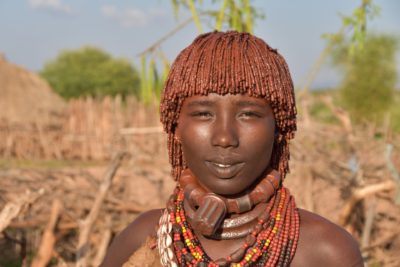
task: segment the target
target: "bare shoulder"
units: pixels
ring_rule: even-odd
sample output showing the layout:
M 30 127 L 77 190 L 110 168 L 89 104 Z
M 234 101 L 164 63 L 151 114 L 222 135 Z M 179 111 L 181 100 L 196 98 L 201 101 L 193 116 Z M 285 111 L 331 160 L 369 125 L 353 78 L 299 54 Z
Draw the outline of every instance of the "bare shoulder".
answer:
M 123 263 L 127 261 L 130 256 L 144 243 L 147 237 L 152 236 L 156 236 L 156 230 L 160 216 L 162 215 L 163 209 L 155 209 L 143 213 L 140 215 L 131 223 L 118 235 L 114 239 L 111 244 L 108 250 L 101 267 L 109 267 L 122 266 Z
M 360 267 L 364 266 L 362 257 L 357 243 L 353 237 L 345 230 L 341 227 L 316 214 L 300 209 L 300 236 L 297 250 L 291 266 L 321 266 L 328 267 L 332 266 L 355 267 Z

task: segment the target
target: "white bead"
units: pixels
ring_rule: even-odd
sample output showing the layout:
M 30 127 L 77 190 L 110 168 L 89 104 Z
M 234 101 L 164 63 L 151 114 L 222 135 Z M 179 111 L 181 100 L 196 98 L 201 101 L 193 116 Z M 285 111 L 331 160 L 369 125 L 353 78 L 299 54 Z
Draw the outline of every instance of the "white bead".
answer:
M 165 245 L 166 247 L 170 247 L 172 243 L 172 239 L 170 235 L 167 235 L 165 239 Z
M 164 223 L 161 227 L 161 231 L 163 235 L 166 233 L 167 227 Z
M 173 250 L 171 248 L 167 248 L 166 250 L 168 254 L 168 258 L 170 259 L 173 259 L 174 255 Z
M 161 263 L 163 266 L 167 266 L 168 262 L 166 257 L 161 256 L 160 259 Z

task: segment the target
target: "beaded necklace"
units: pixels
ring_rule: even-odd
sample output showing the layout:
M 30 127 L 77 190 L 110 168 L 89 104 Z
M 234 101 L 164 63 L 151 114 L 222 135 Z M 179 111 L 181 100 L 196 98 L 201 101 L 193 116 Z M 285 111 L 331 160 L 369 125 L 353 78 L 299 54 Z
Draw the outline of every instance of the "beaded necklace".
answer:
M 168 203 L 167 207 L 169 223 L 172 227 L 170 232 L 172 239 L 175 257 L 180 266 L 219 267 L 217 266 L 288 266 L 293 258 L 297 246 L 299 235 L 299 215 L 293 198 L 290 194 L 288 189 L 282 186 L 277 192 L 275 196 L 271 198 L 264 212 L 259 215 L 257 224 L 246 238 L 242 246 L 230 255 L 214 261 L 206 254 L 192 228 L 186 218 L 184 207 L 183 205 L 184 195 L 183 189 L 178 186 L 175 190 Z

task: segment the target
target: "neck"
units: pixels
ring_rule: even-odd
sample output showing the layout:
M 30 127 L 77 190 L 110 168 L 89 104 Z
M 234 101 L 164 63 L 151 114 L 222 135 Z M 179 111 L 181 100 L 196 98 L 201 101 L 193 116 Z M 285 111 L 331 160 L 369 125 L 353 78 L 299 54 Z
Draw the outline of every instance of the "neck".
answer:
M 265 203 L 274 195 L 281 184 L 280 176 L 278 172 L 274 170 L 268 171 L 267 175 L 256 184 L 251 190 L 239 197 L 235 198 L 224 197 L 213 193 L 207 192 L 198 182 L 196 178 L 189 169 L 185 169 L 182 173 L 179 183 L 185 194 L 185 209 L 187 212 L 188 218 L 193 228 L 205 236 L 217 239 L 229 239 L 242 237 L 248 234 L 257 222 L 257 216 L 265 210 Z

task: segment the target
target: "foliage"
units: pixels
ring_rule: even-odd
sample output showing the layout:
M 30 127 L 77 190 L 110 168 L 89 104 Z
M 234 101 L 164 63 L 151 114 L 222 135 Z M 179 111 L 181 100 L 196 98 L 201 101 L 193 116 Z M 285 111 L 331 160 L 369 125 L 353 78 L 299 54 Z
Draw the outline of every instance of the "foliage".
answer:
M 251 0 L 211 0 L 213 8 L 220 3 L 221 7 L 209 10 L 202 9 L 204 1 L 200 0 L 171 0 L 171 2 L 175 16 L 178 17 L 179 11 L 183 7 L 191 12 L 191 21 L 194 22 L 199 33 L 203 32 L 203 19 L 207 19 L 208 25 L 213 29 L 220 30 L 224 27 L 228 29 L 233 30 L 249 32 L 253 32 L 254 24 L 255 20 L 264 18 L 264 15 L 257 10 L 251 3 Z M 141 101 L 148 104 L 154 100 L 159 100 L 163 85 L 169 72 L 170 64 L 164 55 L 160 47 L 161 43 L 167 39 L 171 35 L 182 28 L 188 22 L 184 22 L 176 27 L 176 28 L 156 42 L 143 52 L 139 54 L 141 62 L 140 76 L 141 80 L 141 85 L 139 94 Z M 158 65 L 163 67 L 161 72 L 157 69 Z
M 177 17 L 180 7 L 183 7 L 189 9 L 192 15 L 193 20 L 199 33 L 203 33 L 203 28 L 200 20 L 200 16 L 211 18 L 211 27 L 217 30 L 221 30 L 224 24 L 231 30 L 236 30 L 242 32 L 248 32 L 252 33 L 254 28 L 254 21 L 257 19 L 264 18 L 264 15 L 261 13 L 252 5 L 250 0 L 213 0 L 212 3 L 221 5 L 220 8 L 209 10 L 202 10 L 201 7 L 204 1 L 200 0 L 199 1 L 191 0 L 171 0 L 175 15 Z
M 350 43 L 347 50 L 349 55 L 352 56 L 357 48 L 362 50 L 365 41 L 367 18 L 371 19 L 378 14 L 380 10 L 378 6 L 374 5 L 371 0 L 361 0 L 361 5 L 353 11 L 352 15 L 348 16 L 342 15 L 342 25 L 339 31 L 335 33 L 330 33 L 322 35 L 328 42 L 318 59 L 313 65 L 306 78 L 306 81 L 304 85 L 302 95 L 308 94 L 307 92 L 326 58 L 330 55 L 333 49 L 337 46 L 343 43 L 346 38 L 346 33 L 351 34 Z
M 140 77 L 141 83 L 139 96 L 140 100 L 147 104 L 151 103 L 154 99 L 158 101 L 160 100 L 163 84 L 167 77 L 170 67 L 169 63 L 164 57 L 162 63 L 163 66 L 161 76 L 156 68 L 155 57 L 151 58 L 149 63 L 146 62 L 146 58 L 143 54 L 141 57 L 141 72 Z
M 400 133 L 400 92 L 398 91 L 395 92 L 395 96 L 393 99 L 393 103 L 389 112 L 390 116 L 390 125 L 394 132 Z
M 376 122 L 381 119 L 384 113 L 389 111 L 393 102 L 393 95 L 397 77 L 395 62 L 395 55 L 397 47 L 397 41 L 394 37 L 383 35 L 367 35 L 367 19 L 371 19 L 378 15 L 380 11 L 379 7 L 373 4 L 372 0 L 361 0 L 361 5 L 354 10 L 351 16 L 346 16 L 342 15 L 342 26 L 339 32 L 332 34 L 324 35 L 329 41 L 327 46 L 335 65 L 339 67 L 344 73 L 344 78 L 340 87 L 340 97 L 341 103 L 349 112 L 352 117 L 356 122 L 365 121 L 372 121 Z
M 366 37 L 364 44 L 364 48 L 356 50 L 351 54 L 348 53 L 351 42 L 343 42 L 335 48 L 333 55 L 333 61 L 344 73 L 344 78 L 340 90 L 340 95 L 343 105 L 350 113 L 353 119 L 359 122 L 368 120 L 377 122 L 391 107 L 393 99 L 397 78 L 395 54 L 398 44 L 398 40 L 392 36 L 384 35 L 371 35 Z
M 328 46 L 335 46 L 341 44 L 345 38 L 344 32 L 351 32 L 350 43 L 347 50 L 351 57 L 355 52 L 356 49 L 363 49 L 367 31 L 367 19 L 372 19 L 377 16 L 378 16 L 380 12 L 380 8 L 371 1 L 373 0 L 362 0 L 360 6 L 355 9 L 351 15 L 341 15 L 342 19 L 342 26 L 339 32 L 331 34 L 324 34 L 323 37 L 329 40 Z
M 372 0 L 362 0 L 362 3 L 360 7 L 356 8 L 353 12 L 352 16 L 342 16 L 343 26 L 346 27 L 352 27 L 353 31 L 351 38 L 351 43 L 349 47 L 349 52 L 351 55 L 355 52 L 357 45 L 362 51 L 364 44 L 366 37 L 366 32 L 367 20 L 368 16 L 371 19 L 378 15 L 380 11 L 380 8 L 372 3 Z
M 57 58 L 47 63 L 41 73 L 41 74 L 50 84 L 54 90 L 62 96 L 68 99 L 83 96 L 96 96 L 115 95 L 119 94 L 123 96 L 138 93 L 139 80 L 137 72 L 131 64 L 126 60 L 113 58 L 105 52 L 97 48 L 91 47 L 86 47 L 75 50 L 67 50 L 60 53 Z
M 340 122 L 333 112 L 332 111 L 327 104 L 322 101 L 320 101 L 320 98 L 325 96 L 332 97 L 330 98 L 335 99 L 335 94 L 336 96 L 337 91 L 327 88 L 325 89 L 320 89 L 310 92 L 311 94 L 309 95 L 311 100 L 310 110 L 309 110 L 311 117 L 315 120 L 319 122 L 330 124 L 339 124 Z

